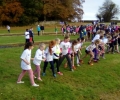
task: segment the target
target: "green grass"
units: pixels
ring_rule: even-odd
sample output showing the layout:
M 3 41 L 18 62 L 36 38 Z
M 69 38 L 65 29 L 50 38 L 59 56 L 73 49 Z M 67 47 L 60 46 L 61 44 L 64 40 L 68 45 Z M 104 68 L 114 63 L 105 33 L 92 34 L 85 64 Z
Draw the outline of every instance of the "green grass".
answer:
M 11 27 L 11 31 L 10 34 L 24 34 L 24 33 L 26 29 L 31 29 L 29 28 L 33 27 L 33 30 L 34 34 L 37 34 L 37 26 L 34 25 L 32 26 L 17 27 Z M 46 32 L 50 32 L 53 33 L 51 32 L 55 33 L 55 26 L 51 25 L 52 26 L 46 25 L 45 26 L 45 34 Z M 0 27 L 0 34 L 5 34 L 5 35 L 9 34 L 6 27 Z M 61 29 L 60 25 L 58 25 L 58 31 L 62 30 Z
M 64 64 L 66 60 L 61 64 L 60 70 L 65 75 L 61 76 L 57 75 L 57 78 L 54 78 L 50 69 L 50 65 L 48 65 L 46 73 L 46 76 L 42 77 L 43 81 L 41 82 L 37 80 L 34 81 L 41 86 L 37 87 L 32 87 L 27 73 L 22 80 L 26 82 L 23 84 L 16 84 L 17 78 L 21 71 L 20 64 L 20 58 L 21 54 L 23 51 L 23 47 L 15 47 L 13 48 L 1 48 L 0 51 L 0 100 L 119 100 L 120 98 L 120 63 L 119 58 L 120 60 L 120 55 L 118 54 L 106 54 L 106 59 L 101 59 L 98 63 L 94 63 L 94 65 L 90 66 L 87 64 L 89 57 L 84 59 L 84 63 L 81 67 L 77 67 L 77 69 L 73 72 L 69 71 L 69 68 L 64 68 Z M 23 43 L 26 41 L 25 40 L 24 36 L 0 36 L 0 45 L 4 45 L 15 44 Z M 55 39 L 57 37 L 54 35 L 47 35 L 39 36 L 35 35 L 34 38 L 35 42 L 39 42 L 43 41 L 44 42 L 46 41 Z M 13 27 L 12 29 L 12 33 L 15 34 L 19 34 L 23 33 L 24 34 L 25 29 L 31 27 L 25 26 L 27 27 Z M 8 34 L 5 27 L 3 28 L 4 27 L 0 28 L 0 34 Z M 46 32 L 54 32 L 54 28 L 49 28 L 54 26 L 50 26 L 46 28 Z M 38 46 L 36 44 L 32 52 L 32 57 L 34 57 L 35 51 L 36 51 Z M 79 37 L 80 36 L 71 36 L 71 39 L 75 39 Z M 58 36 L 62 41 L 63 37 L 64 36 Z M 42 70 L 43 68 L 43 63 L 42 61 L 41 68 Z M 32 63 L 32 68 L 35 69 L 35 67 Z M 36 29 L 34 26 L 34 31 L 36 34 Z M 84 44 L 86 45 L 90 44 L 88 42 Z M 82 57 L 84 54 L 84 49 L 83 48 L 83 53 Z
M 5 45 L 12 44 L 21 43 L 25 43 L 25 37 L 20 35 L 21 36 L 0 36 L 0 45 Z M 57 35 L 47 35 L 39 36 L 35 35 L 34 38 L 35 43 L 36 42 L 40 42 L 52 40 L 56 38 L 56 37 L 61 39 L 62 41 L 64 37 L 61 35 L 55 36 Z M 78 35 L 74 36 L 70 36 L 71 39 L 76 39 L 80 36 Z
M 23 47 L 16 47 L 14 48 L 8 48 L 0 49 L 0 58 L 1 56 L 0 63 L 0 100 L 119 100 L 120 98 L 120 63 L 119 58 L 120 60 L 120 55 L 118 54 L 106 54 L 106 59 L 101 59 L 98 63 L 94 63 L 94 65 L 90 67 L 87 63 L 89 57 L 84 60 L 84 64 L 80 67 L 76 67 L 78 68 L 73 72 L 69 71 L 69 68 L 65 68 L 63 67 L 64 63 L 61 64 L 60 70 L 65 75 L 61 76 L 57 75 L 57 79 L 52 76 L 52 72 L 50 70 L 50 65 L 48 65 L 46 73 L 46 76 L 42 77 L 43 81 L 41 83 L 37 80 L 34 81 L 41 86 L 37 87 L 32 87 L 27 73 L 22 80 L 26 82 L 23 84 L 16 84 L 17 78 L 21 71 L 20 64 L 20 57 L 23 50 Z M 36 50 L 37 50 L 37 46 L 36 45 L 32 52 L 32 56 L 33 58 Z M 35 69 L 34 65 L 32 63 L 32 68 Z M 43 64 L 42 62 L 41 68 L 43 69 Z M 84 55 L 84 51 L 83 49 L 83 53 Z

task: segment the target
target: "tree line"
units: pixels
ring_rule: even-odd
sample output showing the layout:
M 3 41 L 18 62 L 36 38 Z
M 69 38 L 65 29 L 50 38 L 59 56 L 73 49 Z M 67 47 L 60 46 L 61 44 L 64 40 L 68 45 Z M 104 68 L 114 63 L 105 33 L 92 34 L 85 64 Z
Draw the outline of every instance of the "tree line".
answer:
M 63 21 L 76 19 L 76 17 L 80 21 L 83 14 L 82 3 L 86 0 L 0 0 L 0 25 L 5 25 L 9 24 L 16 25 L 25 25 L 32 24 L 36 22 L 47 20 L 61 20 Z

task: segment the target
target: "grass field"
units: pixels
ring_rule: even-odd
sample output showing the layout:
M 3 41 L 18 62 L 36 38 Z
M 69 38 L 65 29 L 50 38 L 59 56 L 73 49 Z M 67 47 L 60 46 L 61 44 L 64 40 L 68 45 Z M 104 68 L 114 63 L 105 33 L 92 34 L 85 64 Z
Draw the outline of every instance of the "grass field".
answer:
M 57 75 L 55 79 L 52 75 L 52 73 L 50 69 L 50 65 L 48 65 L 46 73 L 46 76 L 41 76 L 43 80 L 42 82 L 37 80 L 34 81 L 41 86 L 37 87 L 32 87 L 27 73 L 23 79 L 25 83 L 23 84 L 16 84 L 17 78 L 21 71 L 20 64 L 20 58 L 21 54 L 23 51 L 23 46 L 19 46 L 21 47 L 5 48 L 0 48 L 0 96 L 0 100 L 120 100 L 120 63 L 119 58 L 120 60 L 120 54 L 106 54 L 106 59 L 101 58 L 99 62 L 94 64 L 92 67 L 87 64 L 89 57 L 84 59 L 84 63 L 73 72 L 69 71 L 69 68 L 64 68 L 64 64 L 66 60 L 61 64 L 60 70 L 65 75 L 61 76 Z M 15 44 L 24 43 L 25 41 L 24 36 L 19 35 L 21 36 L 0 36 L 0 45 L 4 45 Z M 39 42 L 43 41 L 43 42 L 54 39 L 57 37 L 54 35 L 49 35 L 39 36 L 35 35 L 34 38 L 35 42 Z M 14 31 L 12 30 L 13 35 L 14 34 L 19 34 L 23 33 L 24 34 L 25 29 L 31 27 L 25 26 L 27 27 L 13 27 Z M 0 34 L 8 34 L 5 27 L 3 28 L 4 27 L 0 28 Z M 32 52 L 32 57 L 34 57 L 36 51 L 38 46 L 36 44 Z M 53 27 L 49 29 L 50 25 L 47 29 L 49 31 L 54 32 L 54 28 Z M 75 39 L 79 36 L 71 36 L 71 39 Z M 63 39 L 63 36 L 57 36 L 61 39 Z M 32 62 L 32 68 L 35 69 L 35 67 Z M 42 61 L 41 68 L 42 70 L 43 68 L 43 63 Z M 89 42 L 86 42 L 85 45 L 89 45 Z M 82 52 L 84 56 L 84 48 Z M 35 31 L 35 26 L 34 29 Z
M 25 37 L 21 35 L 19 36 L 0 36 L 0 45 L 5 45 L 14 44 L 25 43 Z M 34 38 L 35 43 L 38 42 L 43 42 L 52 40 L 58 37 L 58 39 L 59 37 L 62 41 L 64 37 L 61 35 L 55 36 L 57 35 L 47 35 L 39 36 L 35 35 Z M 71 39 L 76 39 L 80 36 L 78 35 L 74 36 L 70 36 Z
M 57 78 L 53 78 L 51 70 L 49 65 L 47 68 L 46 76 L 42 77 L 43 81 L 41 83 L 37 80 L 34 81 L 41 86 L 37 87 L 32 87 L 27 73 L 23 79 L 25 83 L 23 84 L 16 84 L 17 79 L 20 72 L 21 72 L 20 63 L 20 56 L 23 50 L 23 47 L 16 47 L 14 48 L 8 48 L 0 49 L 0 58 L 1 56 L 0 63 L 0 100 L 119 100 L 120 98 L 120 63 L 119 58 L 120 60 L 120 55 L 118 54 L 106 54 L 106 59 L 102 59 L 97 63 L 96 63 L 92 66 L 87 65 L 88 58 L 85 59 L 83 65 L 79 67 L 73 72 L 69 71 L 69 68 L 65 68 L 63 67 L 64 63 L 63 62 L 60 68 L 61 72 L 65 75 L 61 76 L 57 75 Z M 32 52 L 32 56 L 33 58 L 36 50 L 37 50 L 37 46 L 35 46 Z M 34 65 L 32 63 L 32 68 L 35 69 Z M 42 62 L 41 68 L 43 68 L 43 64 Z M 86 45 L 88 44 L 90 43 L 86 43 Z M 83 52 L 84 54 L 84 49 Z

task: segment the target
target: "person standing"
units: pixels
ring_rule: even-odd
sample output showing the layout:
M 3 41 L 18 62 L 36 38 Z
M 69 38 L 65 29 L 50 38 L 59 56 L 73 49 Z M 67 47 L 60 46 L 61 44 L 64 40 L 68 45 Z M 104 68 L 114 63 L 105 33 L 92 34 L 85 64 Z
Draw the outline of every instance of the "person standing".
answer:
M 83 28 L 84 28 L 82 24 L 79 29 L 80 39 L 83 37 Z
M 41 28 L 41 33 L 42 31 L 41 35 L 45 34 L 44 33 L 44 25 L 42 24 L 40 28 Z
M 46 60 L 45 57 L 44 53 L 45 45 L 44 43 L 40 43 L 39 47 L 36 52 L 35 55 L 33 62 L 36 68 L 34 71 L 34 75 L 37 74 L 37 79 L 41 81 L 42 81 L 42 80 L 40 76 L 41 69 L 40 66 L 41 62 Z
M 38 35 L 38 37 L 41 30 L 40 26 L 38 25 L 37 27 Z
M 70 71 L 74 71 L 72 67 L 72 65 L 70 53 L 71 45 L 69 41 L 70 41 L 70 37 L 69 36 L 65 36 L 64 39 L 65 40 L 60 43 L 61 54 L 59 60 L 59 68 L 60 66 L 65 58 L 66 58 L 70 69 Z
M 30 42 L 30 35 L 28 29 L 26 29 L 25 35 L 26 43 L 29 42 Z
M 58 30 L 57 26 L 55 26 L 55 31 L 57 37 L 58 31 Z
M 56 41 L 56 45 L 54 46 L 55 50 L 55 52 L 53 56 L 54 60 L 53 59 L 54 63 L 54 66 L 56 63 L 57 72 L 59 75 L 63 75 L 64 74 L 59 71 L 59 57 L 61 52 L 60 47 L 59 43 L 60 45 L 60 40 L 61 39 L 57 38 L 54 40 Z
M 7 27 L 8 33 L 10 33 L 10 26 L 8 24 Z
M 25 48 L 20 58 L 21 58 L 21 65 L 22 71 L 19 76 L 17 81 L 17 85 L 18 84 L 24 83 L 24 81 L 21 81 L 26 72 L 30 73 L 29 74 L 29 76 L 31 83 L 31 85 L 35 87 L 40 86 L 34 82 L 33 73 L 31 66 L 31 63 L 30 62 L 32 58 L 31 57 L 31 51 L 33 48 L 33 44 L 31 42 L 27 42 L 29 43 L 26 43 Z
M 55 71 L 54 70 L 54 66 L 53 57 L 55 52 L 55 48 L 54 47 L 56 43 L 54 42 L 56 41 L 50 41 L 49 44 L 50 45 L 46 48 L 45 53 L 46 57 L 46 61 L 44 62 L 43 73 L 42 75 L 45 76 L 46 72 L 45 74 L 48 63 L 50 63 L 53 76 L 56 77 Z
M 33 29 L 32 26 L 29 30 L 30 39 L 31 40 L 29 41 L 34 43 L 34 39 L 33 38 L 34 34 L 33 33 Z

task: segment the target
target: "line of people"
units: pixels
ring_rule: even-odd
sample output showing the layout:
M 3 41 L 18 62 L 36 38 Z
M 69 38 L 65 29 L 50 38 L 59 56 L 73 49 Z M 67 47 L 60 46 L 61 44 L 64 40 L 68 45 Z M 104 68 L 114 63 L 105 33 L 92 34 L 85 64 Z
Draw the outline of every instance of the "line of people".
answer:
M 43 43 L 40 44 L 39 47 L 36 52 L 34 58 L 31 58 L 31 50 L 33 49 L 33 45 L 31 42 L 27 42 L 25 46 L 25 50 L 23 52 L 21 56 L 21 65 L 22 71 L 18 78 L 17 83 L 24 83 L 24 81 L 21 81 L 26 72 L 28 71 L 30 79 L 32 86 L 40 86 L 34 82 L 34 78 L 36 78 L 36 74 L 38 80 L 42 81 L 41 74 L 41 70 L 40 66 L 42 61 L 44 61 L 44 64 L 42 74 L 44 77 L 46 74 L 46 70 L 49 62 L 50 66 L 50 68 L 52 72 L 52 76 L 55 77 L 56 77 L 56 73 L 60 75 L 64 75 L 63 74 L 60 70 L 60 67 L 66 57 L 67 62 L 64 65 L 65 69 L 68 65 L 70 70 L 71 71 L 73 72 L 76 68 L 76 66 L 75 65 L 79 66 L 84 62 L 85 58 L 89 55 L 90 57 L 88 63 L 89 65 L 93 65 L 93 62 L 98 62 L 101 56 L 104 60 L 106 51 L 108 52 L 112 52 L 112 53 L 116 50 L 117 53 L 119 53 L 118 40 L 119 36 L 119 31 L 115 31 L 112 35 L 103 30 L 98 30 L 95 35 L 91 42 L 87 47 L 83 45 L 85 41 L 85 37 L 79 38 L 70 42 L 70 37 L 67 35 L 65 36 L 63 41 L 59 41 L 61 40 L 58 38 L 49 42 L 49 44 L 46 48 L 46 45 Z M 36 68 L 33 72 L 32 70 L 30 60 L 33 60 L 33 62 Z M 85 47 L 85 55 L 81 57 L 82 53 L 82 51 L 80 50 L 84 49 Z M 57 69 L 57 73 L 55 70 L 55 65 Z M 75 60 L 75 57 L 76 58 L 78 59 Z M 76 60 L 76 64 L 75 63 Z
M 90 24 L 78 26 L 74 25 L 75 26 L 67 25 L 63 25 L 61 28 L 62 33 L 65 37 L 66 33 L 68 35 L 74 35 L 78 34 L 80 37 L 80 38 L 84 37 L 86 40 L 90 40 L 91 41 L 95 36 L 97 31 L 99 30 L 103 30 L 108 33 L 109 32 L 110 33 L 114 33 L 114 32 L 119 30 L 120 32 L 120 26 L 112 24 L 111 25 L 101 24 L 95 23 L 97 24 Z

